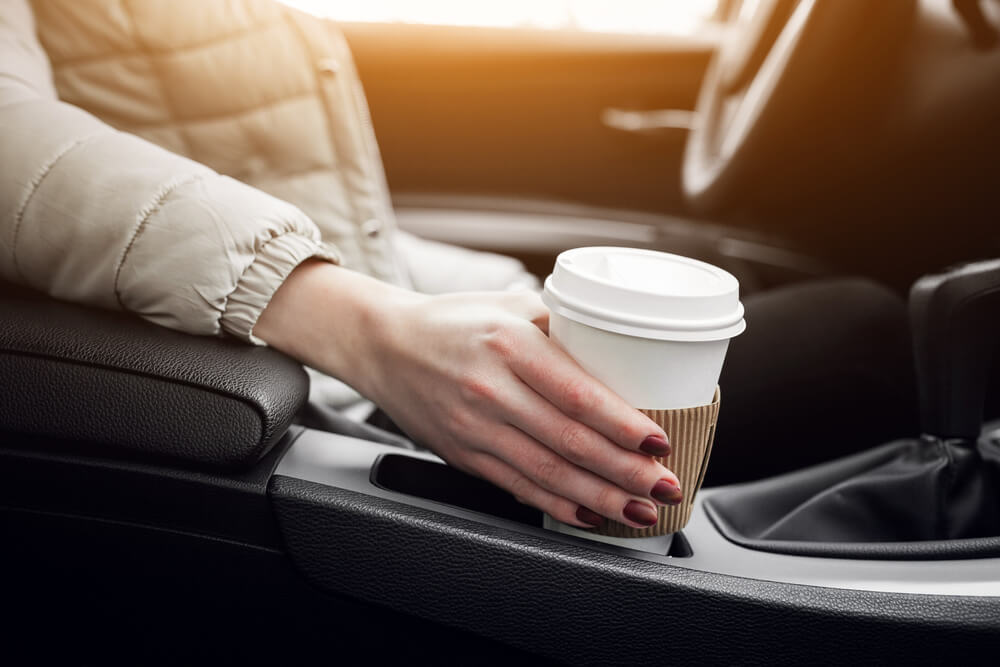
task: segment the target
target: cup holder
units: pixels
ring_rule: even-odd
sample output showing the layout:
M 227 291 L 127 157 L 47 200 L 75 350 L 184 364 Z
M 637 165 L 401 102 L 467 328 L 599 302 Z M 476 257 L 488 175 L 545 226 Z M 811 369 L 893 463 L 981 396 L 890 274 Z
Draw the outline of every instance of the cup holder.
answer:
M 398 454 L 381 454 L 372 466 L 370 480 L 376 487 L 466 509 L 533 526 L 542 526 L 542 512 L 518 502 L 510 494 L 487 482 L 449 466 L 419 458 Z
M 512 495 L 485 481 L 443 464 L 402 454 L 387 453 L 379 456 L 371 468 L 370 480 L 373 485 L 381 489 L 404 494 L 465 509 L 538 528 L 543 526 L 543 516 L 540 511 L 516 501 Z M 683 533 L 677 533 L 666 556 L 681 558 L 690 557 L 693 552 Z

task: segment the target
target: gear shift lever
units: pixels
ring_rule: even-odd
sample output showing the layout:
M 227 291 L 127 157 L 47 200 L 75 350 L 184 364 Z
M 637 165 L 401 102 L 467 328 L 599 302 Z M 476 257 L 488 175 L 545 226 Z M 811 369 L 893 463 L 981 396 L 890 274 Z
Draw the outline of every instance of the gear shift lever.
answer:
M 922 428 L 926 434 L 943 439 L 958 438 L 973 444 L 980 435 L 987 382 L 993 353 L 1000 339 L 1000 259 L 967 264 L 921 278 L 911 287 L 909 307 L 919 388 Z
M 901 439 L 864 452 L 785 475 L 721 490 L 705 502 L 705 510 L 728 539 L 745 546 L 783 553 L 859 558 L 965 558 L 1000 554 L 1000 439 L 980 437 L 991 358 L 1000 340 L 1000 259 L 967 264 L 922 278 L 911 289 L 909 307 L 920 393 L 923 437 Z

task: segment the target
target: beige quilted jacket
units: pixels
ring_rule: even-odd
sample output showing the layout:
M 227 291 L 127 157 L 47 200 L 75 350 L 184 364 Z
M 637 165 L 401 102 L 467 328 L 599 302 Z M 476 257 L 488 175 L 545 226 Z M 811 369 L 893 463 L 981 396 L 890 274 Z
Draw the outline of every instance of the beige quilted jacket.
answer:
M 131 311 L 162 325 L 204 335 L 227 332 L 251 341 L 254 322 L 282 281 L 304 258 L 321 257 L 399 284 L 417 283 L 425 250 L 441 265 L 441 250 L 396 231 L 370 119 L 347 46 L 332 24 L 262 0 L 0 0 L 0 276 L 65 299 Z M 495 288 L 520 272 L 513 264 L 496 264 Z

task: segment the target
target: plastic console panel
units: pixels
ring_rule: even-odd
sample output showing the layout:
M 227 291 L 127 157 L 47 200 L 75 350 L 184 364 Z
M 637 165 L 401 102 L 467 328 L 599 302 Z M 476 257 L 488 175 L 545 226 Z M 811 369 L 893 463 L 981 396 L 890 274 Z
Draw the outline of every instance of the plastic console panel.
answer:
M 268 487 L 289 556 L 306 577 L 324 589 L 349 594 L 482 634 L 554 658 L 583 664 L 644 663 L 664 657 L 705 661 L 840 662 L 850 659 L 912 659 L 920 663 L 954 657 L 955 646 L 971 651 L 1000 645 L 1000 559 L 945 561 L 869 561 L 790 556 L 745 549 L 722 538 L 699 505 L 712 490 L 703 491 L 685 533 L 693 553 L 683 558 L 639 552 L 546 531 L 542 527 L 382 488 L 372 482 L 372 467 L 382 454 L 394 454 L 439 462 L 435 456 L 306 429 L 285 452 Z

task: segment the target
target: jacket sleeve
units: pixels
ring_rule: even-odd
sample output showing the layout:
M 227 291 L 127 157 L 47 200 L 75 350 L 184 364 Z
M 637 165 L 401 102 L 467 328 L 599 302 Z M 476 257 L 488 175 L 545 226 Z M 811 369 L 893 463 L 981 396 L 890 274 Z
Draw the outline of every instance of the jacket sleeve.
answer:
M 79 109 L 57 101 L 48 60 L 36 38 L 31 11 L 26 0 L 5 0 L 0 7 L 0 277 L 41 290 L 57 298 L 132 311 L 158 324 L 197 334 L 218 334 L 224 331 L 258 344 L 252 333 L 256 320 L 286 276 L 302 261 L 313 256 L 337 262 L 336 251 L 323 245 L 316 225 L 296 207 L 129 134 L 119 132 Z

